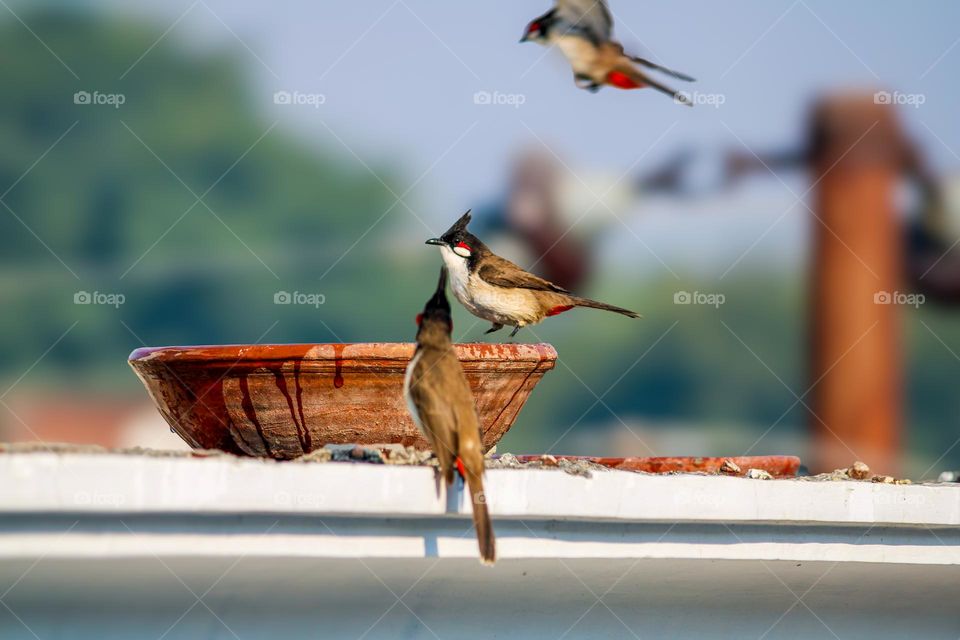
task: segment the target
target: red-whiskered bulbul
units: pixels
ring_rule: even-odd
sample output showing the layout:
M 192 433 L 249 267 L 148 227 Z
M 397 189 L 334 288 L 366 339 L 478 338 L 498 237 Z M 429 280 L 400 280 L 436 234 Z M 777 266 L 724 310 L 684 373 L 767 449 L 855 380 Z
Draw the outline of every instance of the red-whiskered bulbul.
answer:
M 511 338 L 524 326 L 538 324 L 547 317 L 558 315 L 577 307 L 586 307 L 615 312 L 633 318 L 641 317 L 633 311 L 577 296 L 554 284 L 530 273 L 513 263 L 495 254 L 466 229 L 472 215 L 469 210 L 441 237 L 428 240 L 427 244 L 439 246 L 444 263 L 449 273 L 451 288 L 456 298 L 474 315 L 491 322 L 492 326 L 486 333 L 498 331 L 505 326 L 514 326 Z
M 626 54 L 622 45 L 612 39 L 613 20 L 605 0 L 556 0 L 555 8 L 529 23 L 521 42 L 533 41 L 546 46 L 556 45 L 565 56 L 573 68 L 575 81 L 578 87 L 594 92 L 607 85 L 623 89 L 640 89 L 648 86 L 673 97 L 677 103 L 693 106 L 688 96 L 660 83 L 646 75 L 637 64 L 687 82 L 695 81 L 690 76 L 658 65 L 646 59 Z
M 439 461 L 441 473 L 449 487 L 453 483 L 455 466 L 465 479 L 471 495 L 473 518 L 479 545 L 480 559 L 483 564 L 492 565 L 495 561 L 495 542 L 483 488 L 484 457 L 482 452 L 479 420 L 473 395 L 451 342 L 452 322 L 451 309 L 446 295 L 447 269 L 442 267 L 437 290 L 417 319 L 418 327 L 415 353 L 406 370 L 404 385 L 404 394 L 413 420 L 429 441 Z

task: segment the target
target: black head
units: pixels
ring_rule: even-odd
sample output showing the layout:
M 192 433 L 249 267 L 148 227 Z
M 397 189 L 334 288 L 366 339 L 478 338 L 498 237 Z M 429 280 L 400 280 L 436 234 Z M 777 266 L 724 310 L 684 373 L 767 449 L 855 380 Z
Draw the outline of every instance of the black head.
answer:
M 417 337 L 419 342 L 423 334 L 442 331 L 448 337 L 452 331 L 452 311 L 446 294 L 447 270 L 444 265 L 441 269 L 438 285 L 435 293 L 427 302 L 422 313 L 417 316 L 418 332 Z
M 548 35 L 548 31 L 552 21 L 554 12 L 552 11 L 530 22 L 527 26 L 519 43 L 532 42 L 543 43 L 547 41 Z
M 452 252 L 461 257 L 469 260 L 474 254 L 484 246 L 482 242 L 466 230 L 471 218 L 471 211 L 467 211 L 451 228 L 440 237 L 427 240 L 426 244 L 435 245 L 445 248 L 449 248 Z

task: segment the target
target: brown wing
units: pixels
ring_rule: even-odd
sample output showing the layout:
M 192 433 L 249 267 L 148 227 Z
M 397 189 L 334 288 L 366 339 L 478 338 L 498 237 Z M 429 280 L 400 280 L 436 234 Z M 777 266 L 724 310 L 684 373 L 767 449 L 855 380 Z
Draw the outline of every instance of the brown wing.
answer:
M 416 408 L 422 425 L 439 460 L 442 474 L 448 484 L 452 483 L 455 460 L 459 452 L 459 434 L 462 429 L 475 429 L 479 434 L 479 425 L 473 397 L 459 361 L 452 350 L 423 349 L 423 355 L 419 358 L 411 380 L 410 391 L 411 400 Z
M 613 25 L 613 20 L 609 10 L 604 0 L 557 0 L 556 4 L 558 17 L 570 26 L 571 30 L 584 32 L 592 40 L 597 43 L 609 41 L 612 37 Z
M 503 258 L 490 254 L 478 271 L 478 275 L 487 283 L 506 288 L 521 288 L 556 292 L 561 293 L 569 293 L 568 291 L 544 279 L 525 271 L 515 264 Z

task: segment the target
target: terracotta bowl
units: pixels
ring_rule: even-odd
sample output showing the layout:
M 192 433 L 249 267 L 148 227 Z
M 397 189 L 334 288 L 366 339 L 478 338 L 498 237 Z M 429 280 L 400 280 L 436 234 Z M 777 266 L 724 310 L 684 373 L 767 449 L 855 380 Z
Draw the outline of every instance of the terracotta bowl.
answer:
M 410 418 L 402 392 L 405 369 L 413 353 L 414 344 L 382 343 L 350 344 L 278 345 L 145 348 L 134 351 L 128 360 L 169 425 L 192 447 L 214 449 L 252 456 L 285 459 L 298 457 L 326 444 L 403 444 L 425 449 L 429 446 Z M 531 392 L 547 370 L 553 369 L 558 354 L 549 344 L 459 344 L 454 346 L 476 398 L 485 450 L 495 445 L 508 430 Z

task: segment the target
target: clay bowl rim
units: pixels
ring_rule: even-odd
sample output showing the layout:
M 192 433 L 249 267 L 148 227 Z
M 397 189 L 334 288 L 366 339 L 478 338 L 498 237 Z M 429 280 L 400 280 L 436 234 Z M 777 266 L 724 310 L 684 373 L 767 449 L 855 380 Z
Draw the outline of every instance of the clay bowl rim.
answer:
M 128 357 L 128 363 L 135 368 L 153 363 L 206 364 L 210 365 L 228 363 L 232 365 L 254 362 L 284 362 L 294 360 L 306 362 L 326 363 L 341 360 L 345 363 L 369 361 L 374 362 L 408 362 L 412 356 L 415 343 L 381 342 L 347 342 L 343 343 L 301 343 L 208 345 L 141 347 L 134 350 Z M 554 364 L 558 357 L 556 349 L 549 343 L 453 343 L 461 363 L 479 362 L 528 363 Z M 353 353 L 345 353 L 351 346 Z

